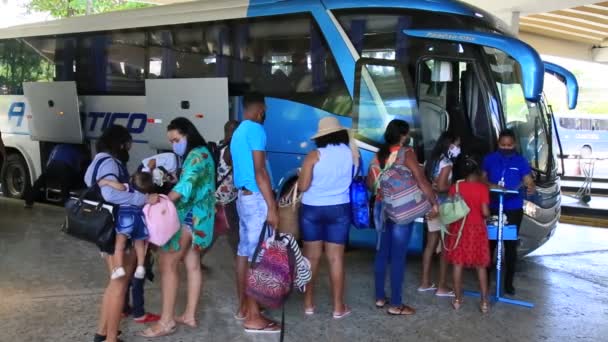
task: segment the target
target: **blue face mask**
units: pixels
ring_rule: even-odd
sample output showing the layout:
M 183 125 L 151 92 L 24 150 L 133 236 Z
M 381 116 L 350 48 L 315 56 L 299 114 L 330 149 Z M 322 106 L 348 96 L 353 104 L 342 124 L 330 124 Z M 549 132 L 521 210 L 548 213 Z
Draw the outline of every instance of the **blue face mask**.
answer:
M 172 144 L 172 146 L 174 153 L 181 157 L 183 157 L 186 152 L 187 146 L 187 141 L 185 137 L 182 137 L 179 141 Z

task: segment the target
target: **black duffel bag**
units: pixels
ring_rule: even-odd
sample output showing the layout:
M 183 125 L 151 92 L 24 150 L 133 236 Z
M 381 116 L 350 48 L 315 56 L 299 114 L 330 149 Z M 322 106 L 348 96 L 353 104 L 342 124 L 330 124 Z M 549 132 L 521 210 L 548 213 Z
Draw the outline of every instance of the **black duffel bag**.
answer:
M 63 229 L 65 233 L 81 240 L 93 243 L 103 252 L 113 254 L 115 242 L 115 221 L 114 208 L 111 204 L 105 203 L 101 200 L 89 200 L 88 198 L 102 199 L 98 184 L 94 184 L 82 193 L 79 198 L 71 198 L 65 203 L 66 213 L 66 217 Z M 107 158 L 102 158 L 97 164 L 93 172 L 92 179 L 96 181 L 98 168 Z

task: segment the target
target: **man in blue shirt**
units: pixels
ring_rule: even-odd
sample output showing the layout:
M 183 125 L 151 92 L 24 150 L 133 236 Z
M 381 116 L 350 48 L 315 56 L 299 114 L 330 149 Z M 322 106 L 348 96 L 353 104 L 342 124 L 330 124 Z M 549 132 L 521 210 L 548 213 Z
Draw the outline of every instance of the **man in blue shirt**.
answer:
M 247 297 L 245 293 L 247 272 L 265 223 L 277 228 L 279 219 L 278 212 L 271 186 L 269 171 L 266 166 L 266 133 L 262 125 L 265 119 L 265 108 L 264 96 L 253 94 L 244 97 L 244 119 L 233 134 L 230 144 L 235 186 L 238 190 L 237 207 L 239 218 L 239 244 L 237 250 L 237 289 L 239 300 L 239 308 L 235 318 L 244 321 L 245 332 L 279 333 L 281 329 L 280 325 L 264 317 L 260 313 L 259 306 L 254 299 Z
M 54 147 L 49 155 L 47 163 L 42 173 L 32 186 L 27 186 L 24 193 L 25 205 L 26 208 L 32 208 L 34 201 L 40 199 L 40 188 L 45 189 L 50 186 L 59 188 L 62 202 L 68 199 L 69 189 L 78 188 L 81 184 L 82 174 L 86 161 L 86 154 L 82 146 L 71 144 L 59 144 Z
M 504 213 L 507 217 L 508 224 L 517 226 L 518 231 L 523 218 L 523 214 L 524 194 L 522 190 L 525 187 L 530 195 L 535 192 L 535 185 L 531 173 L 531 168 L 527 160 L 516 151 L 516 137 L 512 130 L 507 129 L 500 132 L 498 143 L 498 151 L 497 151 L 486 156 L 483 162 L 484 177 L 487 184 L 492 188 L 504 188 L 510 190 L 518 190 L 519 194 L 506 194 L 503 198 L 503 207 Z M 513 285 L 514 276 L 517 259 L 517 241 L 505 241 L 505 292 L 511 295 L 515 294 L 515 289 Z M 498 196 L 492 196 L 491 207 L 493 214 L 497 214 L 499 205 L 498 200 Z M 493 240 L 491 245 L 494 252 L 496 244 Z

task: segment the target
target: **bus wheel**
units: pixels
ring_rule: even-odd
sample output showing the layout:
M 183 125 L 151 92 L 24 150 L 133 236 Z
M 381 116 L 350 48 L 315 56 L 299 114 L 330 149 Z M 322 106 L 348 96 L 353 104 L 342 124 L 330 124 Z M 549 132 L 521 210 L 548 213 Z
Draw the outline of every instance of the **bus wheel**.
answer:
M 4 196 L 12 198 L 21 199 L 23 198 L 27 184 L 30 184 L 29 170 L 25 161 L 21 155 L 12 153 L 8 155 L 3 168 L 1 177 L 0 177 L 2 184 L 2 191 Z
M 588 145 L 585 145 L 581 148 L 580 153 L 580 154 L 582 158 L 587 158 L 591 157 L 592 153 L 592 147 Z

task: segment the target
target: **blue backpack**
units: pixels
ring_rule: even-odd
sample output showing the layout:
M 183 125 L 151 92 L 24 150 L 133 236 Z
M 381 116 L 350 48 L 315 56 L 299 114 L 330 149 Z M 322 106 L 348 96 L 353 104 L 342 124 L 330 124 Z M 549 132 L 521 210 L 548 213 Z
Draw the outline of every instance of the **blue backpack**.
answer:
M 372 227 L 370 216 L 370 212 L 369 196 L 365 178 L 361 175 L 362 163 L 361 161 L 356 173 L 354 164 L 352 173 L 353 177 L 350 189 L 350 196 L 352 216 L 352 224 L 358 229 L 364 229 Z

